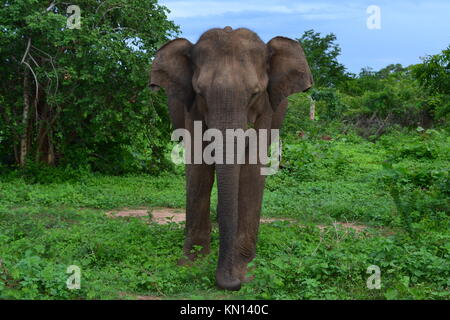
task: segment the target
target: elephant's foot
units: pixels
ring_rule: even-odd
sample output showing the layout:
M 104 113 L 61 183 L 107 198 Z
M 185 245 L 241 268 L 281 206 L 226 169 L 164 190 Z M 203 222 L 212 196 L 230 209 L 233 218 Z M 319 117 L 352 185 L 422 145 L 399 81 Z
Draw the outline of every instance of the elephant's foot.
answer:
M 225 273 L 218 270 L 216 274 L 216 283 L 218 288 L 223 290 L 236 291 L 240 290 L 241 286 L 241 280 L 237 278 L 230 276 Z

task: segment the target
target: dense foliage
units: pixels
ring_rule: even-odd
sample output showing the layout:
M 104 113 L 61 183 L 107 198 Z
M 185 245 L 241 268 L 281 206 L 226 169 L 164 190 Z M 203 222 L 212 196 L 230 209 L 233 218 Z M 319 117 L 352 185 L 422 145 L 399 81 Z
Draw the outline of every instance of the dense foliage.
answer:
M 119 0 L 109 1 L 83 0 L 76 3 L 81 9 L 80 28 L 69 28 L 66 22 L 71 21 L 72 11 L 67 12 L 68 4 L 60 1 L 34 0 L 19 1 L 1 1 L 0 10 L 0 164 L 19 164 L 30 167 L 42 163 L 64 167 L 89 167 L 96 171 L 120 173 L 141 170 L 156 171 L 165 165 L 158 160 L 162 158 L 170 128 L 163 94 L 152 94 L 147 88 L 151 58 L 159 46 L 178 30 L 166 17 L 167 9 L 157 4 L 156 0 Z
M 423 58 L 423 63 L 406 67 L 399 64 L 390 65 L 378 71 L 367 68 L 362 69 L 358 75 L 348 73 L 343 65 L 338 62 L 340 48 L 336 41 L 336 37 L 333 33 L 323 36 L 309 29 L 299 40 L 305 50 L 315 81 L 315 85 L 310 95 L 316 102 L 316 119 L 324 123 L 335 121 L 343 122 L 357 129 L 358 133 L 366 138 L 377 138 L 385 132 L 398 127 L 403 127 L 414 129 L 419 126 L 425 128 L 430 128 L 434 126 L 446 127 L 449 123 L 450 83 L 450 52 L 448 48 L 441 53 Z M 310 102 L 304 100 L 303 107 L 307 111 Z

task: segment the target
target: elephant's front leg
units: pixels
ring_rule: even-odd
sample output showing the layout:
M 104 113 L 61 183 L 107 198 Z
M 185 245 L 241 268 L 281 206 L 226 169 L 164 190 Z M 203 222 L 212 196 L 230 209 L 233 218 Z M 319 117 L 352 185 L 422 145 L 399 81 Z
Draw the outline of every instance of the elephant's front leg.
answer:
M 186 167 L 186 225 L 185 234 L 184 253 L 186 257 L 180 260 L 178 264 L 183 264 L 196 258 L 198 254 L 208 254 L 210 251 L 210 236 L 211 232 L 210 209 L 210 197 L 212 188 L 214 181 L 214 166 L 203 164 L 188 164 Z M 199 246 L 202 248 L 198 252 L 194 250 L 194 246 Z
M 260 220 L 260 216 L 262 203 L 265 180 L 265 176 L 260 174 L 261 165 L 249 164 L 241 166 L 239 189 L 238 216 L 238 232 L 235 250 L 234 268 L 235 276 L 244 282 L 248 280 L 246 277 L 248 263 L 254 259 L 256 252 L 256 243 Z

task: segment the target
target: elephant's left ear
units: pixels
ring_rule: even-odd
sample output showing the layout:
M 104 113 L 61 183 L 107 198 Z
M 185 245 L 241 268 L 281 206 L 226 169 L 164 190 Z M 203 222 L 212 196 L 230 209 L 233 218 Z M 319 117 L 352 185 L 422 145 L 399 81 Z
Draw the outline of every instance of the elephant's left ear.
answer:
M 188 40 L 181 38 L 170 41 L 158 50 L 152 64 L 152 69 L 150 77 L 150 86 L 152 90 L 157 90 L 162 86 L 166 91 L 168 101 L 169 113 L 174 129 L 184 128 L 185 124 L 185 113 L 189 112 L 194 100 L 194 91 L 192 87 L 192 77 L 193 75 L 192 64 L 190 60 L 190 52 L 192 45 Z
M 275 37 L 267 44 L 269 51 L 269 77 L 268 92 L 273 110 L 276 110 L 280 103 L 291 94 L 305 91 L 312 87 L 313 83 L 313 78 L 303 49 L 298 41 L 283 37 Z

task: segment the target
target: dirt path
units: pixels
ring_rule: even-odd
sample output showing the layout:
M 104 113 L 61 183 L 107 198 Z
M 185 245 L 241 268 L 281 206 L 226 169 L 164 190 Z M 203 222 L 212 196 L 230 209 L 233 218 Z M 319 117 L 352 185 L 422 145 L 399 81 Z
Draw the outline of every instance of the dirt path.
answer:
M 172 222 L 177 223 L 185 222 L 185 213 L 184 209 L 166 208 L 154 208 L 151 210 L 143 208 L 135 209 L 125 208 L 107 212 L 108 216 L 113 218 L 122 217 L 149 218 L 153 222 L 164 225 Z M 317 225 L 318 228 L 323 231 L 329 228 L 342 229 L 351 229 L 357 232 L 364 232 L 368 227 L 364 225 L 346 222 L 335 222 L 331 225 Z M 260 223 L 272 223 L 278 221 L 286 221 L 295 222 L 295 219 L 283 218 L 271 218 L 261 217 Z
M 153 208 L 153 210 L 143 209 L 134 209 L 125 208 L 121 209 L 107 212 L 107 215 L 112 218 L 123 217 L 146 218 L 150 218 L 152 222 L 160 224 L 167 224 L 173 222 L 180 223 L 185 221 L 186 217 L 184 209 L 164 208 Z M 294 219 L 280 218 L 261 218 L 261 223 L 271 223 L 277 221 L 295 221 Z M 151 214 L 149 213 L 151 210 Z

